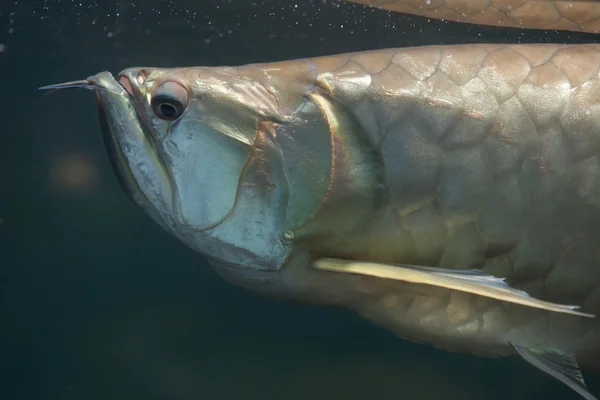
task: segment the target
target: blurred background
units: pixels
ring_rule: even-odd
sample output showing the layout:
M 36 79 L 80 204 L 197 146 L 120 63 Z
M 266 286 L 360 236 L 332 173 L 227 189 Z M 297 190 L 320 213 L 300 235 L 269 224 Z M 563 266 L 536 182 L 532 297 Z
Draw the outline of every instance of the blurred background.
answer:
M 131 66 L 234 65 L 380 48 L 430 44 L 485 42 L 590 42 L 599 40 L 591 35 L 470 26 L 395 14 L 333 0 L 96 0 L 3 1 L 0 6 L 0 320 L 0 400 L 87 400 L 340 399 L 415 399 L 580 399 L 574 392 L 515 357 L 497 360 L 450 353 L 399 339 L 345 310 L 284 303 L 260 297 L 229 285 L 210 270 L 204 259 L 164 232 L 122 193 L 106 156 L 98 124 L 94 96 L 88 91 L 66 91 L 46 96 L 37 86 L 79 79 L 106 69 L 114 73 Z M 587 374 L 590 391 L 600 393 L 600 378 Z

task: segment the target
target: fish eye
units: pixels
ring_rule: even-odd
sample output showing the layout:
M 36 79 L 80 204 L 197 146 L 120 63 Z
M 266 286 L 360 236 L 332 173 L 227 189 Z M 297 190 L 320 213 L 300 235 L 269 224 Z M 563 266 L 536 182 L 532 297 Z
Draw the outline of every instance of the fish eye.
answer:
M 175 82 L 169 81 L 156 88 L 153 93 L 151 99 L 151 106 L 154 113 L 159 119 L 170 121 L 175 120 L 181 116 L 185 111 L 187 107 L 189 98 L 187 90 L 180 84 Z

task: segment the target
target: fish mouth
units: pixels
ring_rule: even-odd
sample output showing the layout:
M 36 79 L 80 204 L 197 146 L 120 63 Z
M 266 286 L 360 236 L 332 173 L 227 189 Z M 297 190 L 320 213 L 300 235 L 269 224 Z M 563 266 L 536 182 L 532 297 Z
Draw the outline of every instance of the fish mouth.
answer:
M 52 92 L 70 89 L 86 89 L 95 91 L 98 104 L 98 110 L 104 142 L 115 174 L 124 192 L 156 220 L 163 227 L 171 212 L 172 206 L 171 184 L 168 171 L 166 167 L 158 155 L 153 141 L 148 139 L 148 135 L 143 119 L 136 110 L 136 103 L 132 85 L 128 78 L 122 74 L 117 81 L 110 72 L 104 71 L 85 79 L 43 86 L 38 89 Z
M 123 79 L 116 81 L 110 72 L 104 71 L 82 80 L 78 80 L 43 86 L 38 90 L 48 90 L 48 95 L 58 91 L 73 89 L 86 89 L 95 91 L 98 103 L 98 112 L 105 146 L 115 174 L 123 191 L 136 202 L 148 202 L 134 177 L 128 162 L 123 152 L 122 145 L 118 138 L 119 134 L 111 127 L 107 113 L 103 104 L 106 104 L 106 98 L 114 97 L 121 100 L 121 103 L 132 104 L 131 85 Z

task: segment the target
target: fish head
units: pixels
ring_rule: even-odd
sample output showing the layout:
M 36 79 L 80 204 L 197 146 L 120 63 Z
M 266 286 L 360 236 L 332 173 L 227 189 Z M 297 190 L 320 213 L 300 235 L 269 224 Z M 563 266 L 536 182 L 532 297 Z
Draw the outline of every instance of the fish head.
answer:
M 289 187 L 282 165 L 282 158 L 274 139 L 272 127 L 281 117 L 275 100 L 263 86 L 253 81 L 237 77 L 234 70 L 199 67 L 172 69 L 150 68 L 130 68 L 121 72 L 116 79 L 106 71 L 80 81 L 48 86 L 44 89 L 57 89 L 73 87 L 86 87 L 95 90 L 104 138 L 115 170 L 125 190 L 157 223 L 191 247 L 211 259 L 245 268 L 261 270 L 278 270 L 289 255 L 292 245 L 285 235 L 286 211 Z

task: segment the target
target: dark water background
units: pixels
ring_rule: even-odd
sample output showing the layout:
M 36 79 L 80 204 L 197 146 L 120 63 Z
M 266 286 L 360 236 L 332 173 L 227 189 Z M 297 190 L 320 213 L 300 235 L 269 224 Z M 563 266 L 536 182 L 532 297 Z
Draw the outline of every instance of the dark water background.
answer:
M 0 346 L 0 400 L 82 400 L 345 399 L 425 399 L 580 399 L 574 392 L 516 358 L 495 360 L 450 353 L 403 341 L 344 310 L 283 303 L 259 297 L 227 284 L 210 270 L 204 259 L 159 229 L 150 219 L 121 192 L 105 155 L 92 94 L 83 90 L 45 95 L 35 89 L 41 85 L 84 78 L 102 70 L 118 71 L 129 66 L 173 66 L 241 64 L 378 48 L 428 44 L 479 42 L 581 42 L 598 40 L 591 35 L 474 27 L 388 13 L 333 1 L 243 0 L 117 1 L 32 1 L 0 2 L 3 20 L 0 43 L 6 46 L 0 54 Z M 600 393 L 600 378 L 587 374 L 590 391 Z

